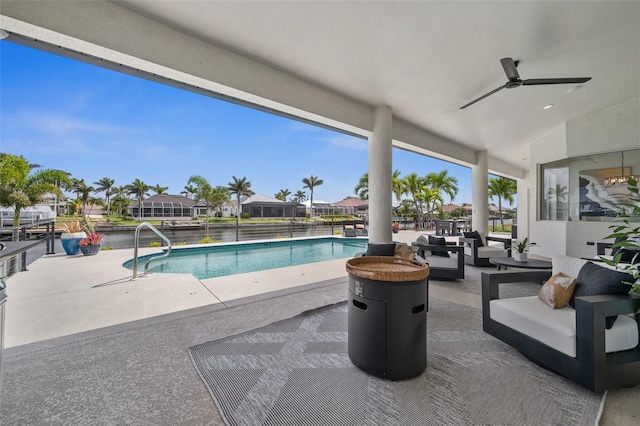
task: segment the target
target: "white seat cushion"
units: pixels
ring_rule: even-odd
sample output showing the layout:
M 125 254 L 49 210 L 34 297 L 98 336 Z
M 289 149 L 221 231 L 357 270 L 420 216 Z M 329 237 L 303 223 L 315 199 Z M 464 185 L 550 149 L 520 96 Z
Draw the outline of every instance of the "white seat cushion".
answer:
M 478 247 L 478 258 L 504 257 L 508 257 L 508 253 L 504 251 L 504 249 L 497 248 L 491 247 Z
M 427 256 L 426 260 L 430 267 L 441 268 L 446 268 L 457 269 L 457 254 L 450 254 L 450 257 L 434 256 Z
M 575 310 L 569 306 L 559 309 L 552 309 L 543 302 L 536 296 L 491 300 L 490 305 L 490 317 L 494 320 L 537 340 L 557 350 L 575 358 L 576 354 L 576 341 Z M 620 315 L 611 330 L 605 330 L 605 345 L 607 353 L 631 349 L 638 345 L 638 329 L 635 320 L 625 315 Z
M 508 253 L 501 249 L 496 248 L 492 247 L 477 247 L 477 258 L 504 257 L 508 257 Z M 472 248 L 466 245 L 464 247 L 464 254 L 468 256 L 473 256 Z

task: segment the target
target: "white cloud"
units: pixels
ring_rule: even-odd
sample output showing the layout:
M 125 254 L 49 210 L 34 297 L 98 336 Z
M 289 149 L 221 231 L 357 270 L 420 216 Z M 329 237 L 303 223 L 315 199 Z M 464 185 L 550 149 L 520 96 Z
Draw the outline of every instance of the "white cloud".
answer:
M 53 137 L 67 136 L 72 134 L 76 134 L 80 132 L 106 134 L 114 134 L 124 132 L 130 130 L 123 127 L 93 120 L 88 120 L 57 112 L 32 110 L 22 110 L 7 117 L 7 120 L 17 127 L 23 126 L 40 132 Z
M 368 151 L 368 144 L 366 140 L 345 135 L 338 135 L 333 137 L 321 139 L 328 142 L 332 145 L 338 148 L 354 151 Z

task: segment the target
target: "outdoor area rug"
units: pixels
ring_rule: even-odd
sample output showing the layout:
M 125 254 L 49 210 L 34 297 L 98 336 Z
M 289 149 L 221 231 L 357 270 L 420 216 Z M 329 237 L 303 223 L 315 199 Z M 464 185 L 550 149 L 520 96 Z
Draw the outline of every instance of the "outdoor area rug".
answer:
M 490 425 L 596 425 L 602 394 L 594 393 L 532 363 L 509 346 L 481 331 L 481 310 L 431 298 L 427 320 L 427 368 L 419 377 L 403 381 L 388 381 L 366 374 L 351 363 L 347 349 L 347 302 L 319 309 L 245 333 L 194 346 L 189 349 L 195 368 L 208 388 L 227 425 Z

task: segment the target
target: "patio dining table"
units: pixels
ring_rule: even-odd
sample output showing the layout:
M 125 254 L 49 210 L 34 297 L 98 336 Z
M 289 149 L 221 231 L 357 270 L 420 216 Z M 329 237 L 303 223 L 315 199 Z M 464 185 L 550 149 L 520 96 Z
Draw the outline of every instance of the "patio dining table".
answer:
M 470 219 L 452 219 L 448 220 L 436 220 L 436 235 L 442 235 L 444 230 L 449 236 L 457 236 L 461 235 L 462 231 L 469 229 L 470 225 Z

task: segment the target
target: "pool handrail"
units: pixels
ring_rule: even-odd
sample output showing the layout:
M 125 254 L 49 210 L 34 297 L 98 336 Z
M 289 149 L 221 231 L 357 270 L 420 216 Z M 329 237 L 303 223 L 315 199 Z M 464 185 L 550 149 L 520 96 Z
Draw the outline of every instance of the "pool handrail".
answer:
M 171 249 L 171 241 L 163 234 L 156 228 L 148 222 L 143 222 L 135 228 L 134 248 L 133 269 L 133 275 L 132 280 L 137 279 L 137 263 L 138 259 L 139 237 L 140 232 L 143 227 L 147 227 L 155 233 L 167 243 L 168 248 L 166 252 L 160 255 L 156 256 L 151 256 L 146 262 L 144 267 L 143 276 L 146 276 L 148 273 L 148 268 L 151 261 L 155 260 L 169 256 Z

